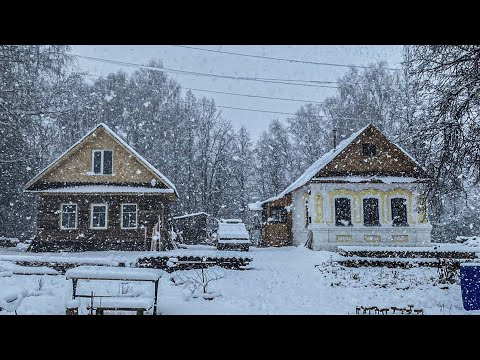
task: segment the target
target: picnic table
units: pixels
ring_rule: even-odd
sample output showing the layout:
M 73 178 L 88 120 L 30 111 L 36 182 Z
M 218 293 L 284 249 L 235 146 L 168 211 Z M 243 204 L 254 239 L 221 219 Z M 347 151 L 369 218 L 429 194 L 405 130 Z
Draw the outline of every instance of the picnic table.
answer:
M 91 298 L 91 295 L 83 294 L 77 294 L 77 285 L 79 280 L 109 280 L 154 282 L 154 296 L 151 302 L 149 298 L 117 297 L 106 295 L 97 295 L 91 305 L 97 310 L 97 314 L 103 314 L 103 310 L 136 310 L 138 314 L 142 313 L 153 305 L 153 313 L 155 316 L 157 309 L 158 288 L 159 280 L 164 272 L 163 270 L 155 269 L 119 267 L 98 266 L 80 266 L 66 271 L 66 279 L 72 279 L 72 299 L 83 297 Z

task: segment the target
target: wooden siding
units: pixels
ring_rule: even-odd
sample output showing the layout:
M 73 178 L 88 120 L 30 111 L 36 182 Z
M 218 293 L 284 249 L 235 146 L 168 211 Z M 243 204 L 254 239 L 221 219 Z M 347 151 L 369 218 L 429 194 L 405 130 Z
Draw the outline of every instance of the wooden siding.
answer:
M 427 177 L 423 170 L 411 159 L 396 146 L 389 141 L 380 131 L 373 127 L 370 127 L 347 147 L 321 171 L 314 177 L 329 176 L 368 176 L 372 175 L 381 176 Z M 376 156 L 370 157 L 363 155 L 363 150 L 362 146 L 366 143 L 371 143 L 376 145 Z
M 39 195 L 38 200 L 37 231 L 36 241 L 61 243 L 62 241 L 69 242 L 96 242 L 111 243 L 114 249 L 123 248 L 118 243 L 134 242 L 143 244 L 145 240 L 145 230 L 142 226 L 147 227 L 147 250 L 150 244 L 153 227 L 158 220 L 158 216 L 162 213 L 162 205 L 168 217 L 168 203 L 163 195 L 124 195 L 98 194 L 94 195 L 57 194 L 53 195 Z M 77 203 L 77 228 L 70 230 L 60 230 L 61 203 Z M 108 204 L 107 229 L 90 229 L 90 204 L 104 204 Z M 137 229 L 121 229 L 121 207 L 121 203 L 138 203 Z M 146 250 L 146 248 L 138 248 L 135 250 Z M 131 249 L 127 244 L 125 249 Z
M 292 201 L 290 193 L 284 197 L 278 200 L 265 204 L 263 210 L 262 220 L 263 224 L 262 233 L 262 244 L 265 246 L 285 246 L 292 245 L 292 211 L 287 212 L 287 223 L 268 223 L 268 219 L 270 216 L 270 209 L 273 207 L 283 207 L 290 206 Z
M 124 183 L 133 184 L 146 184 L 150 185 L 151 179 L 157 179 L 157 183 L 162 183 L 150 170 L 139 161 L 102 128 L 98 128 L 94 133 L 85 139 L 75 151 L 68 156 L 58 162 L 55 167 L 38 182 L 38 186 L 45 184 L 56 183 L 115 184 L 120 184 Z M 113 175 L 92 175 L 92 150 L 102 150 L 103 149 L 113 150 Z M 166 188 L 165 184 L 161 184 L 161 187 Z

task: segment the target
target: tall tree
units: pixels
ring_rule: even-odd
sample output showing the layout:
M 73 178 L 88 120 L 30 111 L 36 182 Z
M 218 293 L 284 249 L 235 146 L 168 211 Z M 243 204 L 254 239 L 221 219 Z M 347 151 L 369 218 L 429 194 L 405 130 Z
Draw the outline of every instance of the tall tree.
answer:
M 258 192 L 263 200 L 279 193 L 285 189 L 293 181 L 293 171 L 294 155 L 292 151 L 292 146 L 288 134 L 287 127 L 278 120 L 274 120 L 269 126 L 268 131 L 264 131 L 257 142 L 256 151 L 257 165 L 256 163 L 257 175 L 256 179 Z
M 416 133 L 402 136 L 403 141 L 429 171 L 433 177 L 430 195 L 430 200 L 436 239 L 453 240 L 459 231 L 468 232 L 467 227 L 460 225 L 466 223 L 474 224 L 469 220 L 474 212 L 479 217 L 480 211 L 471 205 L 471 201 L 476 198 L 475 188 L 480 180 L 480 155 L 479 144 L 480 124 L 478 120 L 480 79 L 479 75 L 480 49 L 479 45 L 459 46 L 406 46 L 404 54 L 404 65 L 409 87 L 410 109 L 409 127 L 414 128 Z
M 253 186 L 252 181 L 255 169 L 254 164 L 253 144 L 250 138 L 250 134 L 243 125 L 236 134 L 234 143 L 232 162 L 233 175 L 232 180 L 235 186 L 235 194 L 237 198 L 233 200 L 234 204 L 233 215 L 242 219 L 246 222 L 249 218 L 248 208 L 248 204 L 253 195 Z
M 0 185 L 0 233 L 15 236 L 25 236 L 25 230 L 32 229 L 33 216 L 32 197 L 22 193 L 24 183 L 37 169 L 42 160 L 35 148 L 35 143 L 47 140 L 50 130 L 43 130 L 49 127 L 55 116 L 68 110 L 68 105 L 58 103 L 58 94 L 64 89 L 61 85 L 69 58 L 66 54 L 69 46 L 25 45 L 0 45 L 0 172 L 2 176 L 2 181 Z
M 401 132 L 402 121 L 405 117 L 405 90 L 403 86 L 401 73 L 388 70 L 386 62 L 381 62 L 364 69 L 352 68 L 338 80 L 338 95 L 326 99 L 323 103 L 324 112 L 332 121 L 333 127 L 337 129 L 340 141 L 363 126 L 372 123 L 387 134 L 396 135 Z
M 333 147 L 333 134 L 331 121 L 325 116 L 321 105 L 307 104 L 299 109 L 294 116 L 288 119 L 289 126 L 288 129 L 292 139 L 292 151 L 295 155 L 295 159 L 293 171 L 295 176 L 299 176 L 304 171 L 316 160 Z

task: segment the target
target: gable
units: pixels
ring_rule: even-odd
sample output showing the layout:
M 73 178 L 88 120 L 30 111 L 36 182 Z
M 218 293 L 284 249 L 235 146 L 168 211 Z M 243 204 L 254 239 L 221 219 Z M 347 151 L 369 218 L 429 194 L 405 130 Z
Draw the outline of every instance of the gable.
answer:
M 379 130 L 372 126 L 369 126 L 341 152 L 315 175 L 315 177 L 348 176 L 385 176 L 423 178 L 427 177 L 425 171 L 410 157 L 400 148 L 388 140 Z M 370 145 L 374 145 L 374 149 L 376 153 L 374 156 L 365 155 L 364 150 L 368 153 L 371 149 Z
M 161 189 L 171 189 L 176 192 L 175 187 L 161 174 L 105 125 L 101 124 L 84 137 L 27 184 L 26 189 L 33 190 L 76 185 L 90 185 L 94 184 L 154 187 Z M 94 150 L 113 150 L 113 175 L 99 175 L 93 173 L 92 154 Z M 151 186 L 153 179 L 155 186 Z
M 346 139 L 340 142 L 336 148 L 332 149 L 317 160 L 299 177 L 283 191 L 279 194 L 261 202 L 249 204 L 251 210 L 259 210 L 262 205 L 282 198 L 291 192 L 305 185 L 314 179 L 325 177 L 330 178 L 334 181 L 346 181 L 337 177 L 357 177 L 355 182 L 359 181 L 358 177 L 372 176 L 381 181 L 407 182 L 424 181 L 429 178 L 428 174 L 414 159 L 398 146 L 392 143 L 377 129 L 370 123 L 351 135 Z M 363 144 L 375 144 L 376 154 L 372 157 L 363 155 Z M 380 179 L 386 176 L 388 179 Z

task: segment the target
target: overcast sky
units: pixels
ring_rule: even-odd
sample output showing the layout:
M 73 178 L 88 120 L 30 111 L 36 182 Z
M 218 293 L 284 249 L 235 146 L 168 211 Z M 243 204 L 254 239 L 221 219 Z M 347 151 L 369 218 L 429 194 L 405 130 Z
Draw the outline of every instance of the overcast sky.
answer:
M 327 81 L 335 81 L 346 72 L 347 68 L 244 57 L 177 47 L 169 45 L 142 46 L 138 45 L 73 45 L 72 53 L 81 55 L 134 63 L 146 64 L 153 59 L 160 59 L 165 68 L 241 77 L 251 77 L 271 79 L 289 79 Z M 308 46 L 300 45 L 193 45 L 200 48 L 297 60 L 352 65 L 366 65 L 382 60 L 387 61 L 389 67 L 399 67 L 402 56 L 402 46 L 346 45 L 339 46 L 323 45 Z M 168 73 L 183 87 L 215 91 L 315 101 L 320 101 L 336 93 L 336 88 L 325 88 L 218 78 Z M 203 92 L 195 89 L 194 94 L 198 97 L 204 96 L 215 100 L 216 105 L 290 113 L 294 113 L 303 103 L 283 100 L 255 98 Z M 255 141 L 263 130 L 267 129 L 271 120 L 277 118 L 284 121 L 289 115 L 226 109 L 220 109 L 224 117 L 229 119 L 236 128 L 245 125 Z M 80 68 L 94 75 L 103 75 L 120 70 L 130 73 L 136 68 L 78 58 Z M 336 84 L 326 84 L 331 87 Z

